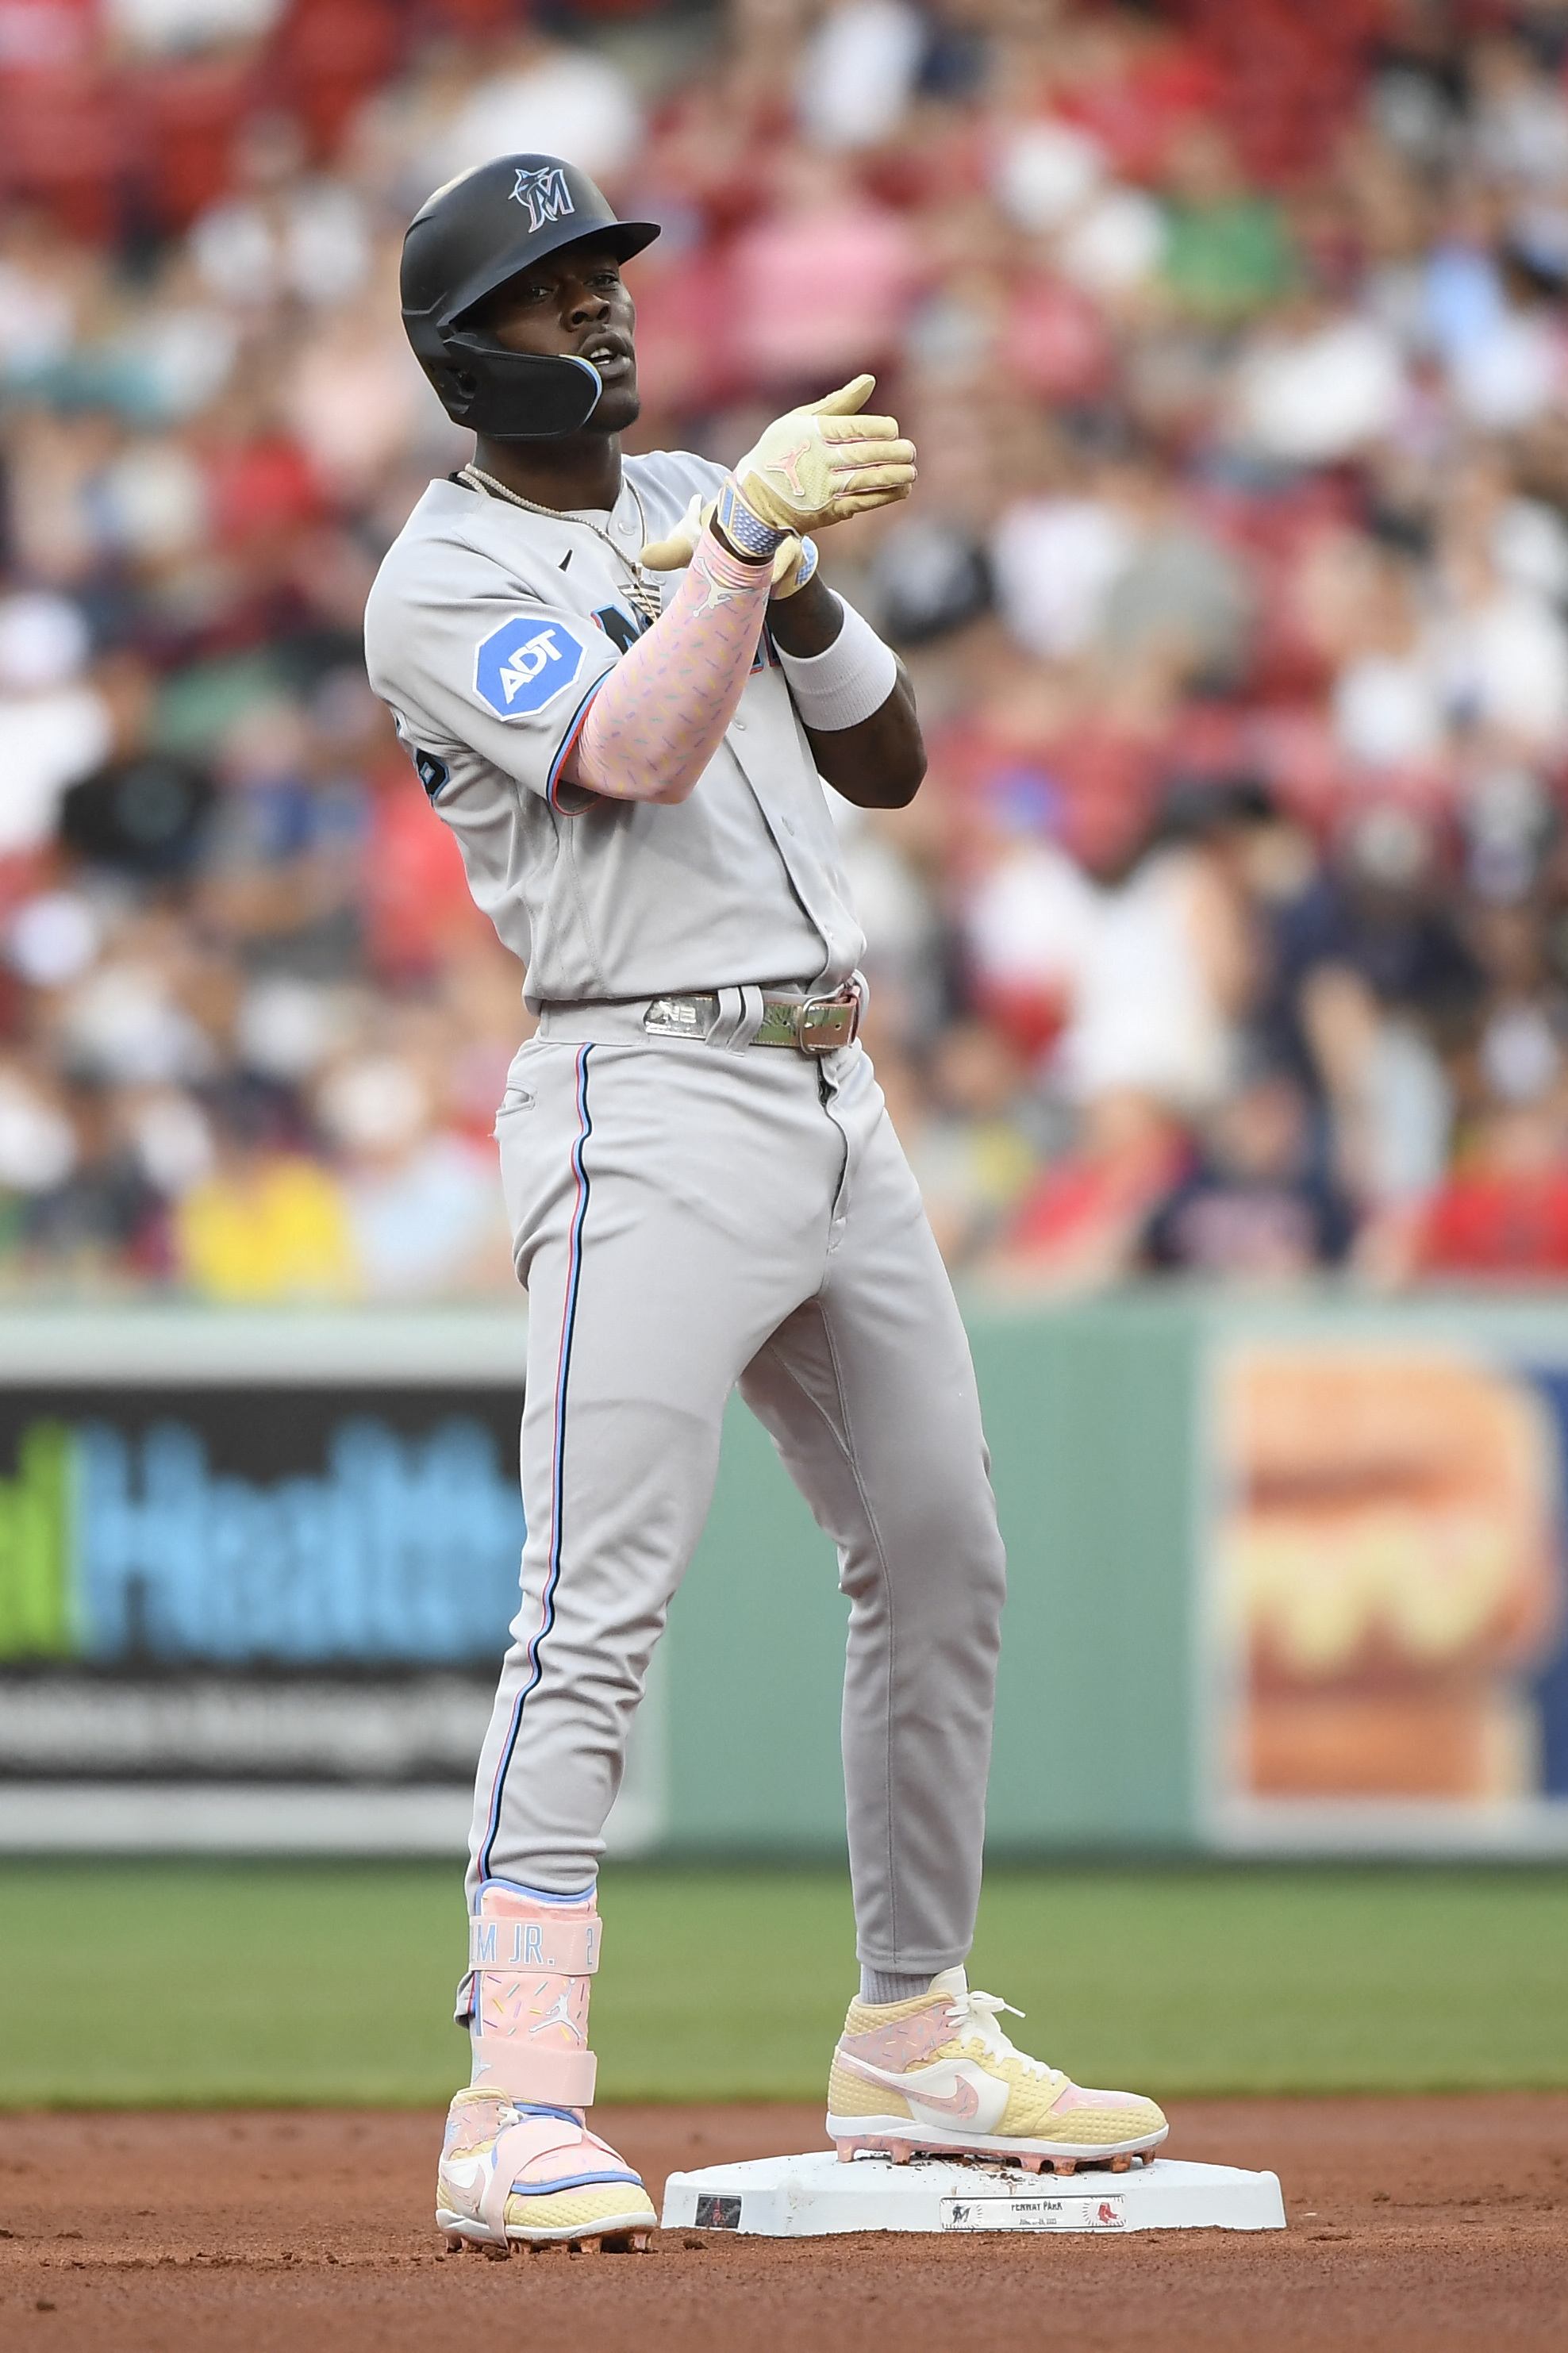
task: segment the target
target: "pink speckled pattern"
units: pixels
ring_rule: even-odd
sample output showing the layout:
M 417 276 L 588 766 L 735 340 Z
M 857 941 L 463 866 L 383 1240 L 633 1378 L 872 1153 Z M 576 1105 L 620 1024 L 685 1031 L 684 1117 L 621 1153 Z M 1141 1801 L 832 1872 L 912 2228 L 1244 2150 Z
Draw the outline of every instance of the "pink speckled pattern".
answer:
M 714 755 L 734 714 L 755 655 L 773 579 L 769 563 L 749 564 L 731 554 L 710 531 L 704 533 L 670 606 L 610 672 L 591 704 L 578 744 L 564 766 L 565 779 L 607 797 L 671 803 L 687 798 Z
M 522 2035 L 546 2047 L 585 2047 L 591 1979 L 563 1978 L 533 1971 L 523 1977 L 485 1970 L 479 1973 L 480 1990 L 476 2010 L 481 2034 Z
M 846 2032 L 838 2045 L 844 2056 L 888 2072 L 901 2073 L 916 2065 L 953 2039 L 953 2027 L 945 2003 L 938 2003 L 909 2016 L 853 2035 Z

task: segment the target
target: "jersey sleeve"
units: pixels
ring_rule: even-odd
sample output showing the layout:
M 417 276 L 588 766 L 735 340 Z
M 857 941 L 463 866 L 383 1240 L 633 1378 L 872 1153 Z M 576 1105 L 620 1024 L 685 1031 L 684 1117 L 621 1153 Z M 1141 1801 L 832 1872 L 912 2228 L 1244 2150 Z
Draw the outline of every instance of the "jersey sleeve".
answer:
M 595 693 L 619 658 L 617 649 L 593 619 L 529 596 L 373 600 L 366 617 L 366 655 L 371 681 L 425 753 L 437 758 L 453 748 L 470 750 L 553 807 L 570 811 L 590 805 L 595 796 L 564 781 L 562 774 Z

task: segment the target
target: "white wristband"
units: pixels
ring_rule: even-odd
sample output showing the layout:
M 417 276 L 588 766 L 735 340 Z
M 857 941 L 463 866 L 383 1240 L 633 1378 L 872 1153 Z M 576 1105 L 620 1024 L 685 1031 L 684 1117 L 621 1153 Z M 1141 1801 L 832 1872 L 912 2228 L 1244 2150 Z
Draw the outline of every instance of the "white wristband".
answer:
M 858 724 L 880 708 L 893 691 L 898 676 L 896 658 L 862 617 L 840 597 L 843 620 L 838 635 L 825 651 L 807 657 L 794 656 L 781 647 L 776 649 L 800 717 L 805 727 L 826 733 Z

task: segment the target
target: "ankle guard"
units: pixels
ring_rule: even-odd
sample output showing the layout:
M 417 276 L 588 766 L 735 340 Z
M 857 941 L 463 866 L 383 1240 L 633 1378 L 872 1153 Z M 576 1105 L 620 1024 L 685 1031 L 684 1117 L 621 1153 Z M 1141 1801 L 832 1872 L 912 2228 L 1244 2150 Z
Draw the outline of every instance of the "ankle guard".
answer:
M 581 1909 L 542 1905 L 523 1894 L 494 1887 L 481 1891 L 479 1914 L 470 1920 L 472 2084 L 525 2105 L 584 2109 L 593 2102 L 597 2061 L 586 2045 L 592 1978 L 599 1967 L 602 1926 L 590 1894 Z

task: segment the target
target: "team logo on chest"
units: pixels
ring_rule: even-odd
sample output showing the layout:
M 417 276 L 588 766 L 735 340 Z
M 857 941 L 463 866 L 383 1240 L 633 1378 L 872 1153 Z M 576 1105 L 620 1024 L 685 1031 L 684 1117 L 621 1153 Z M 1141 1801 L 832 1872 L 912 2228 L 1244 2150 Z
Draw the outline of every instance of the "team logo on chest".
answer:
M 527 717 L 542 710 L 577 680 L 586 648 L 573 631 L 558 621 L 545 621 L 536 615 L 517 617 L 496 628 L 478 645 L 475 662 L 475 691 L 479 700 L 502 720 Z
M 518 169 L 511 198 L 528 210 L 531 230 L 537 234 L 545 225 L 574 214 L 574 206 L 562 170 L 558 165 L 538 170 Z

